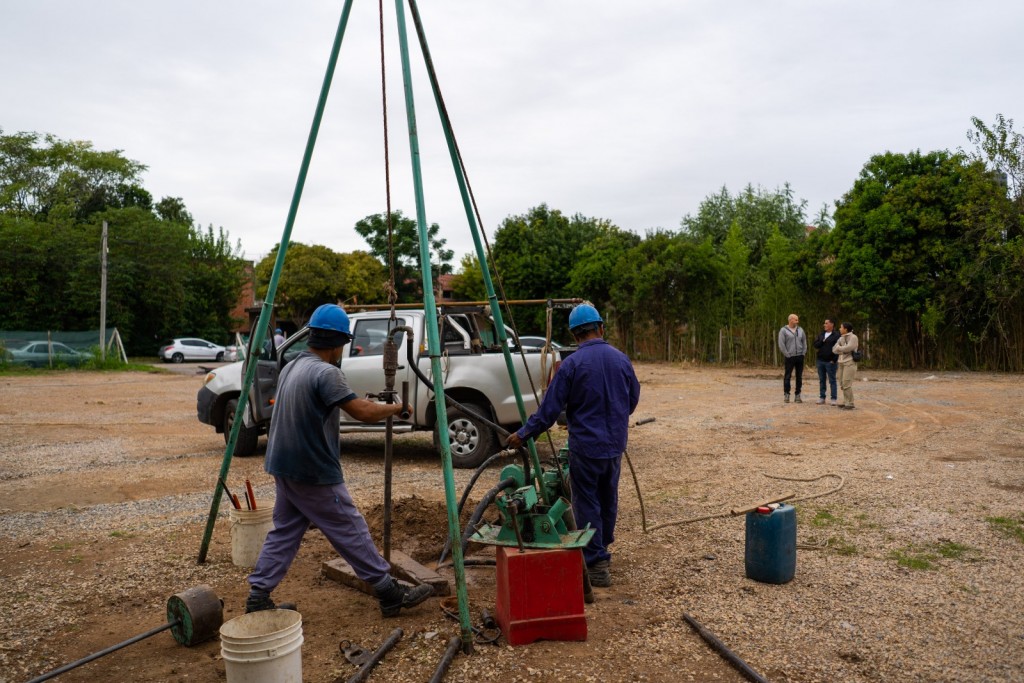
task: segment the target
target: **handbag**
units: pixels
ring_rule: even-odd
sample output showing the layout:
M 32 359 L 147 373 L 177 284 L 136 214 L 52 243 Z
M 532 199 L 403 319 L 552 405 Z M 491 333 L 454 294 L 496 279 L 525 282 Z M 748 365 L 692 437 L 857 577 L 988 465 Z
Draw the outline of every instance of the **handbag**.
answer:
M 858 362 L 862 360 L 863 356 L 862 352 L 860 350 L 856 350 L 851 353 L 851 357 L 854 362 Z

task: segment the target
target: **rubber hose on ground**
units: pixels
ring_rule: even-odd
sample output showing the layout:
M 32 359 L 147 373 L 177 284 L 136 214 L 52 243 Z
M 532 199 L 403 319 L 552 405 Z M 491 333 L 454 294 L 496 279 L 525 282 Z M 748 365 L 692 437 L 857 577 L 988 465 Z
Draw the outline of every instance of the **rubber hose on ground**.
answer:
M 504 451 L 499 451 L 486 459 L 481 465 L 477 467 L 463 492 L 457 508 L 457 515 L 461 520 L 461 515 L 465 504 L 473 487 L 483 472 L 490 464 L 503 455 Z M 451 538 L 446 538 L 445 543 L 436 564 L 441 565 L 444 561 L 451 547 Z

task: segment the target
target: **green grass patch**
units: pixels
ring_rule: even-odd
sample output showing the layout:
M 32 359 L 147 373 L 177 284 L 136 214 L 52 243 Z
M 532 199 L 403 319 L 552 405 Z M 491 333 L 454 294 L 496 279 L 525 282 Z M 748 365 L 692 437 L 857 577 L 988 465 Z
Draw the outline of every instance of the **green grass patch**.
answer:
M 112 531 L 109 535 L 114 538 L 122 538 L 126 539 L 135 537 L 136 534 L 131 532 L 119 531 Z
M 903 549 L 891 552 L 888 557 L 897 561 L 897 565 L 915 570 L 934 570 L 939 568 L 937 562 L 941 559 L 964 561 L 972 561 L 978 558 L 979 551 L 969 546 L 948 540 L 942 541 L 921 546 L 910 545 Z
M 945 541 L 938 544 L 936 548 L 939 554 L 943 557 L 949 559 L 966 559 L 967 555 L 974 553 L 974 548 L 951 541 Z
M 934 570 L 938 568 L 934 563 L 938 558 L 935 554 L 918 551 L 912 548 L 907 549 L 894 551 L 889 554 L 889 559 L 895 559 L 898 565 L 912 570 Z
M 831 537 L 829 540 L 829 547 L 837 554 L 841 556 L 855 556 L 859 554 L 859 552 L 855 544 L 848 541 L 842 537 Z
M 169 370 L 153 365 L 154 359 L 150 357 L 130 357 L 126 363 L 115 351 L 109 352 L 106 358 L 101 359 L 100 349 L 97 345 L 86 350 L 93 356 L 78 366 L 70 366 L 65 363 L 55 361 L 53 366 L 35 368 L 19 363 L 12 363 L 4 352 L 3 344 L 0 344 L 0 376 L 13 375 L 40 375 L 56 371 L 66 372 L 71 371 L 126 371 L 160 373 L 169 373 Z
M 824 527 L 843 524 L 843 520 L 827 510 L 819 510 L 811 520 L 811 525 L 817 527 Z
M 69 367 L 65 365 L 57 365 L 52 368 L 34 368 L 19 364 L 6 363 L 0 362 L 0 376 L 21 376 L 44 375 L 55 372 L 67 373 L 82 372 L 143 372 L 155 374 L 168 374 L 172 371 L 167 369 L 140 362 L 133 362 L 125 363 L 117 359 L 108 359 L 104 362 L 94 358 L 78 367 Z
M 1007 517 L 987 517 L 986 520 L 989 524 L 996 532 L 1024 543 L 1024 517 L 1013 518 Z

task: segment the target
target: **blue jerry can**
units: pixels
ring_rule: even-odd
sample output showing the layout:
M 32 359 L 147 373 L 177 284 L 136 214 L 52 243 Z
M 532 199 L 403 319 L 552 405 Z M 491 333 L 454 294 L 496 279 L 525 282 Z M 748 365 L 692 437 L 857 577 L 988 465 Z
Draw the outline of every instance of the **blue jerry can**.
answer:
M 781 504 L 776 508 L 762 507 L 746 514 L 745 570 L 748 578 L 764 583 L 781 584 L 791 581 L 795 577 L 796 561 L 796 514 L 793 505 Z

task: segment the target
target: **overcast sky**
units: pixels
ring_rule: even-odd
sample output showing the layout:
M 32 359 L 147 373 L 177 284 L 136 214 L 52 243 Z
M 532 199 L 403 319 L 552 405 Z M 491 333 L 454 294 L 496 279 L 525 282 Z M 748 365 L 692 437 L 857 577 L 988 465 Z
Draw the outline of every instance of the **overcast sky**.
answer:
M 1024 90 L 1019 86 L 1024 58 L 1024 3 L 1001 0 L 720 1 L 693 0 L 418 0 L 431 52 L 489 237 L 505 218 L 544 203 L 563 212 L 603 218 L 640 234 L 652 228 L 677 229 L 682 218 L 723 185 L 736 192 L 749 183 L 773 190 L 788 181 L 811 217 L 848 191 L 863 164 L 876 152 L 965 148 L 972 115 L 991 123 L 999 112 L 1024 124 Z M 223 226 L 252 259 L 264 255 L 280 240 L 343 1 L 179 0 L 172 2 L 97 0 L 4 0 L 0 21 L 0 126 L 6 134 L 30 130 L 93 143 L 98 150 L 117 149 L 148 167 L 142 182 L 155 198 L 181 197 L 199 224 Z M 377 2 L 355 0 L 292 240 L 347 251 L 368 248 L 352 225 L 385 207 Z M 472 241 L 409 20 L 427 219 L 438 224 L 457 257 L 472 250 Z M 393 207 L 415 217 L 394 3 L 385 1 Z

